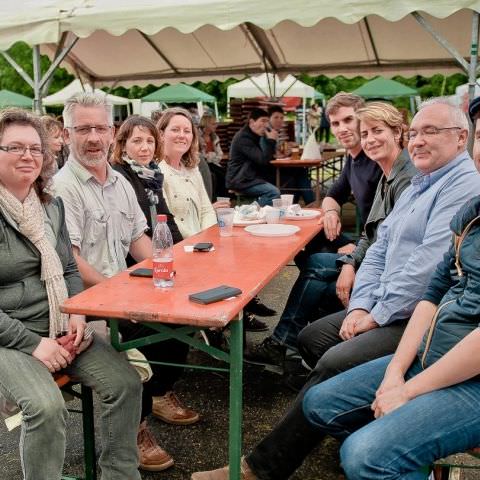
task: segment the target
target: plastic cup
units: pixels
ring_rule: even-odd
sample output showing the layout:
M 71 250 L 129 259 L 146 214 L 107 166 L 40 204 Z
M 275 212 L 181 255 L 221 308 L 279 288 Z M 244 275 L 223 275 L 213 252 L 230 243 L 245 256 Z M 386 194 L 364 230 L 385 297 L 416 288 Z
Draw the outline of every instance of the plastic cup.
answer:
M 265 214 L 265 218 L 267 223 L 270 224 L 274 224 L 279 223 L 280 217 L 280 209 L 276 208 L 271 208 L 273 209 L 268 209 Z
M 282 206 L 287 208 L 293 204 L 294 196 L 293 194 L 282 194 L 281 197 L 282 202 Z
M 285 215 L 286 209 L 284 206 L 282 197 L 281 199 L 276 199 L 272 200 L 273 209 L 274 208 L 279 210 L 279 217 L 281 218 Z
M 233 230 L 234 208 L 222 208 L 216 210 L 217 218 L 220 231 L 220 236 L 224 237 L 233 236 Z

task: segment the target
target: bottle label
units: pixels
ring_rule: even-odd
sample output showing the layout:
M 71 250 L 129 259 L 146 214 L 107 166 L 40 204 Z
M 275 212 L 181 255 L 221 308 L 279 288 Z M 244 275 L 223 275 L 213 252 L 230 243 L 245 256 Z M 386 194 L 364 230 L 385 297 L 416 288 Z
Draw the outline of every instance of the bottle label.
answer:
M 174 275 L 173 266 L 173 259 L 153 259 L 153 277 L 157 279 L 168 280 L 172 279 Z

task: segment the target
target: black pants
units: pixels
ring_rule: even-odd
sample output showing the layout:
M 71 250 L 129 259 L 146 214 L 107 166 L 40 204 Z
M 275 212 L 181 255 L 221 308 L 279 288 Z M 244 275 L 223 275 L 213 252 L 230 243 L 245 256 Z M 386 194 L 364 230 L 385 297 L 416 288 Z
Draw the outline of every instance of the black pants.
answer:
M 345 310 L 322 318 L 311 324 L 302 331 L 297 339 L 300 351 L 310 364 L 316 356 L 318 361 L 307 382 L 290 409 L 273 429 L 254 449 L 245 460 L 259 480 L 287 480 L 303 462 L 307 456 L 322 438 L 319 434 L 304 418 L 302 406 L 303 398 L 307 389 L 353 367 L 394 352 L 404 331 L 407 321 L 400 321 L 388 326 L 371 330 L 346 341 L 342 341 L 338 334 L 345 316 Z
M 208 163 L 208 165 L 212 175 L 213 191 L 213 201 L 215 201 L 217 197 L 229 197 L 229 194 L 225 184 L 226 169 L 217 165 L 212 163 Z
M 153 375 L 149 381 L 143 384 L 142 404 L 141 421 L 152 412 L 152 396 L 162 396 L 169 391 L 173 389 L 174 384 L 182 374 L 185 369 L 178 367 L 173 367 L 151 364 Z M 189 349 L 189 345 L 173 339 L 154 344 L 138 348 L 149 361 L 158 361 L 185 364 Z M 120 322 L 119 327 L 123 340 L 126 341 L 132 340 L 153 334 L 153 330 L 144 325 L 127 322 Z

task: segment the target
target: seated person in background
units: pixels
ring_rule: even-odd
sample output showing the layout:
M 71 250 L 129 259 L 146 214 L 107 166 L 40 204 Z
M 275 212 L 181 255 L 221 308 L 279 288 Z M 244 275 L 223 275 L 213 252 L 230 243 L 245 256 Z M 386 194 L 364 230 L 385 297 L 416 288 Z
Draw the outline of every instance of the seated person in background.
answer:
M 301 271 L 311 253 L 323 252 L 348 254 L 352 252 L 355 247 L 350 238 L 342 233 L 341 212 L 341 206 L 347 202 L 353 193 L 363 226 L 366 222 L 374 199 L 378 183 L 382 174 L 381 168 L 376 162 L 372 162 L 363 150 L 360 139 L 359 122 L 355 114 L 357 110 L 365 105 L 364 100 L 357 95 L 341 92 L 330 99 L 326 107 L 326 111 L 331 123 L 333 133 L 338 141 L 347 152 L 346 161 L 340 175 L 329 189 L 326 196 L 322 202 L 324 229 L 294 258 Z
M 146 234 L 151 237 L 155 226 L 157 214 L 166 214 L 168 223 L 174 243 L 180 242 L 183 238 L 165 201 L 162 188 L 163 176 L 158 166 L 158 161 L 160 144 L 158 131 L 152 121 L 144 117 L 133 115 L 126 119 L 116 134 L 111 161 L 114 169 L 125 177 L 133 187 L 139 204 L 147 220 L 148 228 Z M 199 419 L 199 413 L 183 406 L 173 389 L 175 383 L 183 373 L 182 368 L 152 363 L 153 377 L 144 384 L 142 400 L 142 420 L 152 413 L 156 417 L 170 424 L 183 425 L 196 423 Z M 173 339 L 164 341 L 159 345 L 151 345 L 138 348 L 149 361 L 185 364 L 189 350 L 188 344 Z M 125 342 L 148 336 L 153 331 L 146 326 L 136 323 L 120 322 L 119 327 Z M 129 267 L 137 262 L 130 257 L 126 260 Z
M 360 133 L 362 149 L 368 157 L 379 165 L 383 173 L 377 188 L 373 204 L 362 235 L 353 252 L 347 255 L 336 253 L 317 253 L 310 256 L 295 283 L 290 294 L 284 311 L 271 336 L 265 338 L 262 343 L 250 349 L 245 355 L 248 360 L 257 363 L 283 366 L 287 348 L 297 352 L 297 337 L 302 329 L 317 318 L 320 309 L 327 314 L 347 307 L 356 272 L 359 267 L 369 246 L 375 241 L 378 227 L 389 213 L 405 188 L 410 185 L 410 180 L 416 171 L 408 155 L 403 149 L 403 118 L 399 111 L 390 104 L 379 102 L 372 102 L 356 111 L 356 116 L 360 122 Z
M 264 109 L 254 108 L 250 113 L 247 125 L 235 134 L 231 144 L 229 160 L 227 166 L 226 187 L 244 195 L 255 197 L 261 206 L 272 205 L 272 200 L 280 197 L 280 192 L 273 182 L 272 168 L 269 162 L 274 158 L 278 134 L 275 130 L 267 131 L 269 118 L 268 114 Z M 261 137 L 265 137 L 265 142 L 263 150 L 260 144 Z
M 48 146 L 47 135 L 39 119 L 24 110 L 8 109 L 0 113 L 0 278 L 0 394 L 8 401 L 18 405 L 22 412 L 22 426 L 20 442 L 20 454 L 24 480 L 49 480 L 61 478 L 65 454 L 67 410 L 61 393 L 51 374 L 60 371 L 91 387 L 99 395 L 101 412 L 100 417 L 103 447 L 99 462 L 103 478 L 113 478 L 121 480 L 140 480 L 136 442 L 140 410 L 141 385 L 139 376 L 122 355 L 98 337 L 88 340 L 83 339 L 86 324 L 84 315 L 62 315 L 59 307 L 68 297 L 80 292 L 84 288 L 74 258 L 65 222 L 62 200 L 48 196 L 44 189 L 50 183 L 54 160 Z M 66 332 L 75 335 L 75 356 L 54 340 Z
M 126 269 L 126 258 L 129 253 L 137 262 L 152 256 L 152 247 L 150 238 L 144 233 L 147 228 L 145 216 L 139 206 L 134 190 L 124 176 L 112 169 L 108 163 L 108 152 L 113 141 L 112 106 L 103 94 L 87 93 L 77 93 L 66 101 L 63 113 L 65 125 L 65 138 L 70 147 L 70 155 L 65 165 L 54 177 L 54 191 L 64 200 L 66 212 L 66 220 L 75 258 L 85 287 L 90 287 Z M 173 461 L 169 455 L 159 447 L 148 427 L 145 417 L 149 412 L 145 410 L 145 403 L 137 440 L 139 452 L 140 468 L 151 470 L 161 470 L 172 465 Z
M 177 223 L 183 237 L 187 238 L 217 223 L 216 213 L 208 196 L 198 168 L 198 132 L 192 121 L 190 113 L 183 108 L 173 107 L 165 110 L 157 125 L 160 137 L 159 167 L 164 176 L 163 190 L 167 204 Z
M 68 157 L 68 149 L 64 143 L 63 134 L 63 126 L 61 122 L 48 115 L 40 117 L 42 123 L 47 132 L 48 136 L 49 147 L 55 158 L 58 169 L 62 168 Z
M 214 197 L 229 197 L 225 184 L 225 178 L 226 170 L 222 163 L 223 153 L 220 144 L 220 140 L 216 132 L 217 121 L 214 115 L 206 113 L 202 117 L 199 124 L 199 154 L 200 158 L 206 161 L 212 175 L 213 187 L 213 193 Z
M 392 211 L 378 228 L 376 242 L 369 248 L 357 273 L 347 316 L 342 312 L 323 318 L 305 328 L 298 337 L 298 347 L 313 370 L 307 383 L 291 408 L 275 427 L 254 449 L 243 463 L 243 480 L 281 480 L 289 478 L 321 439 L 319 432 L 304 416 L 302 402 L 306 389 L 353 367 L 394 352 L 415 307 L 424 294 L 431 276 L 450 241 L 449 221 L 461 205 L 478 194 L 480 186 L 480 178 L 466 149 L 468 137 L 468 122 L 462 111 L 447 99 L 441 98 L 424 102 L 412 122 L 410 129 L 409 154 L 419 173 L 412 178 L 412 185 L 405 189 Z M 228 480 L 228 467 L 216 471 L 194 473 L 191 480 Z M 350 391 L 348 381 L 342 384 L 342 395 Z
M 293 168 L 280 168 L 280 177 L 281 189 L 287 194 L 290 188 L 295 195 L 294 200 L 297 204 L 301 196 L 306 204 L 314 203 L 315 197 L 311 185 L 308 168 L 298 167 Z M 282 137 L 282 129 L 284 125 L 284 110 L 279 106 L 272 106 L 268 108 L 269 120 L 269 128 L 278 132 L 278 137 L 276 141 L 276 150 L 273 158 L 281 158 L 289 156 L 288 137 Z M 261 139 L 260 144 L 263 150 L 268 150 L 267 139 L 264 135 Z
M 478 361 L 480 341 L 479 318 L 480 314 L 479 299 L 480 260 L 478 246 L 480 239 L 480 196 L 465 204 L 455 215 L 450 224 L 454 238 L 443 260 L 438 266 L 422 299 L 416 308 L 394 355 L 377 359 L 341 374 L 307 391 L 303 404 L 306 419 L 320 435 L 330 434 L 344 441 L 340 451 L 342 466 L 348 479 L 377 480 L 388 478 L 425 479 L 425 473 L 419 470 L 440 458 L 476 447 L 480 444 L 480 419 L 478 413 L 480 398 L 480 365 Z M 475 99 L 470 107 L 475 133 L 474 157 L 477 168 L 480 164 L 480 127 L 477 116 L 480 105 L 480 99 Z M 410 139 L 429 134 L 426 129 L 411 128 Z

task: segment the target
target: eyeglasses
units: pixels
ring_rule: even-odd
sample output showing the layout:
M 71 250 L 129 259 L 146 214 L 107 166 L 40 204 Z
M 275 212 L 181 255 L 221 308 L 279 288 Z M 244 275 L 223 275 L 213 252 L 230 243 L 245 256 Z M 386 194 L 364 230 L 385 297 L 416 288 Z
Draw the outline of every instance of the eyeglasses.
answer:
M 43 147 L 37 146 L 15 145 L 10 146 L 0 146 L 0 150 L 10 153 L 14 155 L 23 156 L 27 153 L 27 149 L 32 157 L 41 157 L 44 153 Z
M 407 137 L 409 141 L 414 139 L 420 134 L 426 137 L 430 137 L 438 135 L 441 131 L 448 130 L 462 130 L 462 128 L 457 126 L 447 127 L 443 127 L 441 128 L 433 126 L 427 126 L 417 131 L 412 129 L 407 131 Z
M 80 125 L 82 126 L 67 127 L 65 128 L 71 129 L 77 134 L 84 136 L 89 134 L 90 133 L 92 129 L 96 131 L 96 133 L 100 135 L 104 135 L 108 133 L 112 127 L 108 125 Z

